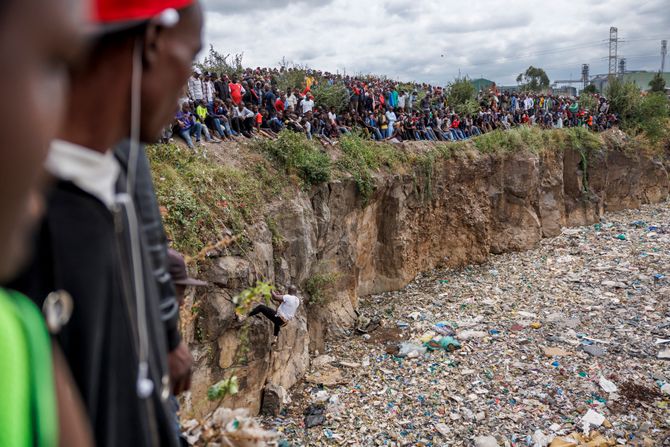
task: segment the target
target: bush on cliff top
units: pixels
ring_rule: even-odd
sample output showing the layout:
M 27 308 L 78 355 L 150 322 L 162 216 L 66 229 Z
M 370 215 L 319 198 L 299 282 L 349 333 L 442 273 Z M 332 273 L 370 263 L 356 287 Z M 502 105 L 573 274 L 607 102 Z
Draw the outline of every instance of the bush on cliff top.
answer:
M 263 140 L 255 144 L 257 148 L 282 166 L 288 175 L 297 175 L 304 181 L 307 186 L 314 185 L 326 182 L 330 179 L 332 170 L 331 160 L 326 153 L 309 140 L 302 134 L 295 133 L 290 131 L 282 131 L 276 140 Z
M 175 145 L 157 145 L 146 148 L 151 162 L 154 182 L 159 203 L 163 209 L 163 216 L 168 237 L 174 241 L 175 248 L 189 255 L 194 255 L 209 243 L 214 243 L 222 239 L 226 229 L 235 234 L 243 233 L 245 226 L 260 218 L 257 211 L 263 203 L 278 196 L 284 185 L 283 177 L 278 175 L 264 159 L 259 157 L 244 170 L 210 161 L 188 149 Z

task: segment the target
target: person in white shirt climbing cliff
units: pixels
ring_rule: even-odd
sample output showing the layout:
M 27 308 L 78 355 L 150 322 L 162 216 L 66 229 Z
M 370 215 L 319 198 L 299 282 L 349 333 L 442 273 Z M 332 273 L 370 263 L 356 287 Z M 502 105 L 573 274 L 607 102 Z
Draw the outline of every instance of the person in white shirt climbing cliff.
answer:
M 289 322 L 294 319 L 300 304 L 300 300 L 297 296 L 297 290 L 295 286 L 289 286 L 287 293 L 283 295 L 273 291 L 271 299 L 280 305 L 276 310 L 270 307 L 263 305 L 259 305 L 250 312 L 249 317 L 259 314 L 262 314 L 270 320 L 274 325 L 273 340 L 272 344 L 273 348 L 276 346 L 280 329 Z

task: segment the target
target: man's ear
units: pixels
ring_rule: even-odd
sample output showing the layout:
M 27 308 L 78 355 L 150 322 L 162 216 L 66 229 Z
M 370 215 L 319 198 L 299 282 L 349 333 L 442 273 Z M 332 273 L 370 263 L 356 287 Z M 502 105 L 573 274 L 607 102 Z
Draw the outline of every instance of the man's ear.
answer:
M 164 44 L 163 42 L 164 32 L 165 28 L 154 21 L 150 21 L 146 28 L 144 35 L 143 62 L 146 69 L 151 69 L 157 62 Z

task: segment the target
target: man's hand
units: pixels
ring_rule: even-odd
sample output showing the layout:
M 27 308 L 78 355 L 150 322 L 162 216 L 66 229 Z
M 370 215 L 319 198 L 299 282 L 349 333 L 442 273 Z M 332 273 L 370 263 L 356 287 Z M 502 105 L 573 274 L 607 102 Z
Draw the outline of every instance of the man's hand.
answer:
M 191 370 L 193 363 L 193 358 L 187 346 L 183 340 L 173 351 L 168 354 L 168 365 L 170 380 L 172 388 L 172 393 L 176 396 L 190 389 L 191 383 Z

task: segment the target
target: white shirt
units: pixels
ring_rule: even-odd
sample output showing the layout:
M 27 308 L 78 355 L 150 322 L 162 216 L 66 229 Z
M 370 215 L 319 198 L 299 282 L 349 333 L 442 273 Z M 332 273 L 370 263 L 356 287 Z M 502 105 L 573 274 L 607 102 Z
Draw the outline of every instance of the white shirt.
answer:
M 287 104 L 295 110 L 297 105 L 298 100 L 294 94 L 291 94 L 287 99 Z
M 300 304 L 300 299 L 296 296 L 287 294 L 283 296 L 283 301 L 280 305 L 277 310 L 277 315 L 281 318 L 286 321 L 290 321 L 294 318 L 298 308 Z
M 245 107 L 240 111 L 238 107 L 235 107 L 233 111 L 233 117 L 236 118 L 241 118 L 243 119 L 252 118 L 255 116 L 254 113 L 247 108 Z
M 195 101 L 199 100 L 204 99 L 202 80 L 199 78 L 191 77 L 188 81 L 188 92 L 191 99 Z
M 205 100 L 209 103 L 213 102 L 214 100 L 215 92 L 214 85 L 212 81 L 203 81 L 202 83 L 203 95 Z
M 59 179 L 72 182 L 79 188 L 97 198 L 110 209 L 115 202 L 115 195 L 117 179 L 121 170 L 118 162 L 110 149 L 105 154 L 68 142 L 60 140 L 54 140 L 51 144 L 45 166 L 48 172 Z
M 313 108 L 315 104 L 313 100 L 308 100 L 306 99 L 302 101 L 302 108 L 303 114 L 305 114 L 313 110 Z

